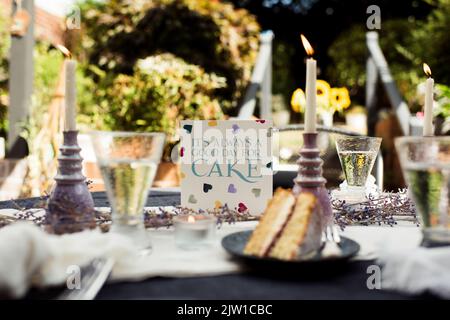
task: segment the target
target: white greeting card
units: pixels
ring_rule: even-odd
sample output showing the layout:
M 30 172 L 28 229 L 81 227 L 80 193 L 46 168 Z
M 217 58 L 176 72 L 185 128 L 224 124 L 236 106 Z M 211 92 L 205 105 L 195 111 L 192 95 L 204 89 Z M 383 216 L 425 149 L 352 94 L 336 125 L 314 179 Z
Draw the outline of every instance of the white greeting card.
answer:
M 181 170 L 181 205 L 197 210 L 201 209 L 205 210 L 221 207 L 226 204 L 230 209 L 235 209 L 241 212 L 247 211 L 255 216 L 263 213 L 268 201 L 272 196 L 272 126 L 270 121 L 260 120 L 189 120 L 182 121 L 180 130 L 181 144 L 180 150 Z

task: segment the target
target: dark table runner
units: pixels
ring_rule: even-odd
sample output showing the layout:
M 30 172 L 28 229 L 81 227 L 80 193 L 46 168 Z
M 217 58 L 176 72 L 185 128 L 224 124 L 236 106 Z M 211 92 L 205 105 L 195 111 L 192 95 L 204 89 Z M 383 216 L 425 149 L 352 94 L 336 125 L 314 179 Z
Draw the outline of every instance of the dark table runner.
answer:
M 119 283 L 106 285 L 100 292 L 96 299 L 211 299 L 248 299 L 252 300 L 307 299 L 373 299 L 378 300 L 383 299 L 394 300 L 414 299 L 419 297 L 410 297 L 398 293 L 375 289 L 369 290 L 366 284 L 368 276 L 366 272 L 367 268 L 373 262 L 352 262 L 347 269 L 333 276 L 319 278 L 314 274 L 312 279 L 308 279 L 309 274 L 303 278 L 299 278 L 292 274 L 288 275 L 279 275 L 273 274 L 269 275 L 249 273 L 218 276 L 175 279 L 171 278 L 156 278 L 134 283 Z
M 180 193 L 176 191 L 157 190 L 153 189 L 148 196 L 146 206 L 161 206 L 180 205 Z M 19 199 L 12 201 L 6 201 L 0 202 L 0 209 L 7 208 L 15 208 L 18 206 L 26 208 L 31 208 L 35 206 L 42 199 L 38 198 L 29 198 L 25 199 Z M 94 192 L 92 193 L 94 201 L 96 207 L 106 207 L 110 205 L 105 192 Z
M 374 261 L 366 261 L 362 262 L 351 262 L 345 269 L 324 278 L 324 274 L 302 275 L 290 275 L 264 274 L 248 273 L 206 277 L 197 277 L 176 279 L 172 278 L 154 278 L 138 282 L 128 282 L 108 284 L 104 286 L 98 295 L 96 299 L 260 299 L 264 300 L 277 299 L 409 299 L 420 298 L 383 290 L 368 289 L 367 280 L 369 276 L 367 269 Z M 178 205 L 180 201 L 180 194 L 175 191 L 166 191 L 152 190 L 147 201 L 147 206 L 159 206 Z M 97 192 L 92 194 L 96 206 L 109 206 L 105 193 Z M 14 202 L 23 207 L 32 207 L 39 198 L 17 200 Z M 7 208 L 14 207 L 10 201 L 0 202 L 0 208 Z

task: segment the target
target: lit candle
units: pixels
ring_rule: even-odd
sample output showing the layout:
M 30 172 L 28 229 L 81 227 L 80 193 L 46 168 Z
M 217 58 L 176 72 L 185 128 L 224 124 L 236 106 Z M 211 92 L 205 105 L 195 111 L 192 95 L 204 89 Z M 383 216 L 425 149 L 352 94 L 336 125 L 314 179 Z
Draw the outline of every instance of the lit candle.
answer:
M 317 71 L 316 60 L 314 60 L 312 56 L 314 51 L 308 40 L 307 40 L 305 36 L 301 35 L 301 39 L 306 52 L 308 56 L 307 62 L 306 77 L 306 99 L 305 122 L 305 133 L 312 133 L 316 132 L 316 75 Z
M 433 94 L 434 80 L 431 76 L 431 69 L 425 62 L 423 65 L 423 69 L 428 78 L 426 81 L 425 102 L 424 109 L 424 117 L 423 136 L 433 136 Z
M 64 54 L 66 58 L 64 62 L 65 70 L 65 126 L 64 131 L 76 131 L 76 68 L 77 64 L 76 60 L 72 59 L 70 51 L 65 47 L 61 45 L 57 45 L 58 49 Z

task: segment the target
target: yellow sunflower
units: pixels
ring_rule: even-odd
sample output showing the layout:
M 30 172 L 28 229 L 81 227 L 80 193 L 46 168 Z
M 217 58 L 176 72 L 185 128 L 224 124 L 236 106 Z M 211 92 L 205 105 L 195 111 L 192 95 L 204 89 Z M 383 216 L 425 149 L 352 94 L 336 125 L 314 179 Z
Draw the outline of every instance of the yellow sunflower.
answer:
M 291 106 L 293 111 L 299 113 L 303 111 L 306 105 L 306 99 L 305 94 L 302 89 L 298 88 L 293 93 L 291 99 Z
M 330 93 L 330 103 L 333 108 L 337 111 L 342 111 L 350 106 L 351 102 L 348 90 L 344 87 L 342 88 L 331 88 Z
M 324 80 L 317 80 L 316 83 L 317 101 L 318 105 L 324 106 L 328 106 L 329 102 L 330 89 L 330 85 Z

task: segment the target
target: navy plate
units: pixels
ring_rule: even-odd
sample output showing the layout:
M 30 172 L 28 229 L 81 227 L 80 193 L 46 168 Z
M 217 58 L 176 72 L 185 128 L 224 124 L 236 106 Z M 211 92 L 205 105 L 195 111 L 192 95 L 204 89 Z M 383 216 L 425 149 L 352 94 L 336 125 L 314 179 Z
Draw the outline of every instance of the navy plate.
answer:
M 235 258 L 240 261 L 254 267 L 268 267 L 273 270 L 276 267 L 281 268 L 292 267 L 298 270 L 298 268 L 306 268 L 310 267 L 316 270 L 322 266 L 327 268 L 340 265 L 347 264 L 349 259 L 353 257 L 359 252 L 360 248 L 359 244 L 353 240 L 345 237 L 341 237 L 340 245 L 341 250 L 339 255 L 327 256 L 322 256 L 320 251 L 314 255 L 303 259 L 300 257 L 297 259 L 289 261 L 263 257 L 263 258 L 246 254 L 243 252 L 246 244 L 252 233 L 252 230 L 238 232 L 225 236 L 222 240 L 222 247 Z

